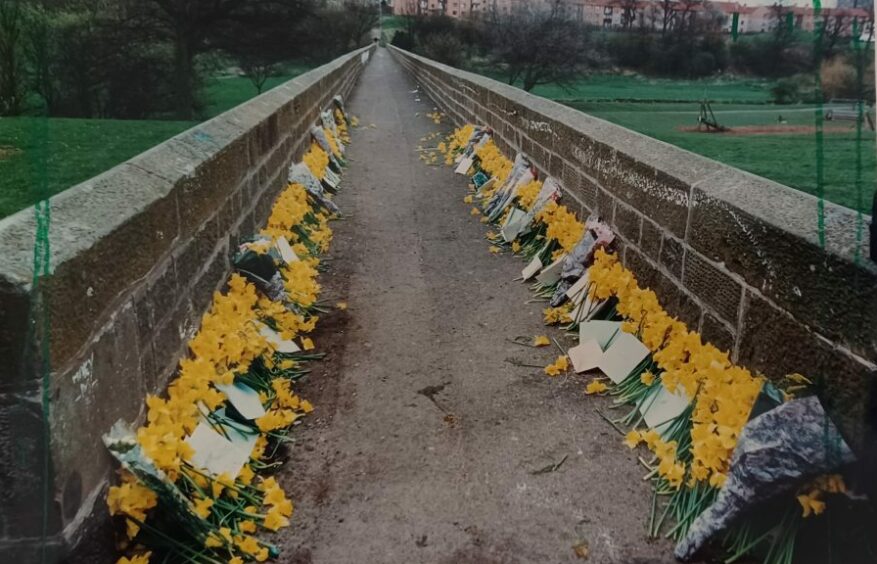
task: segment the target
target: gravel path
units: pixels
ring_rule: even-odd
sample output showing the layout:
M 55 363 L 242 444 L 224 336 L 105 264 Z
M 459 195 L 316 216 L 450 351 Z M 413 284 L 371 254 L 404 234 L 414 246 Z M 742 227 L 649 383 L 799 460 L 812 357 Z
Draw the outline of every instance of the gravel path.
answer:
M 526 285 L 514 281 L 523 265 L 516 257 L 490 255 L 482 226 L 463 202 L 466 181 L 448 168 L 423 164 L 416 149 L 425 135 L 450 126 L 437 126 L 423 114 L 434 110 L 426 97 L 411 92 L 415 87 L 386 50 L 379 49 L 350 101 L 349 110 L 361 119 L 354 133 L 342 192 L 336 199 L 347 218 L 334 224 L 335 236 L 328 270 L 321 278 L 328 302 L 346 301 L 350 308 L 325 315 L 314 338 L 318 348 L 331 354 L 298 389 L 317 409 L 293 434 L 297 441 L 280 476 L 297 506 L 292 527 L 283 532 L 281 561 L 325 563 L 466 563 L 583 562 L 573 551 L 573 545 L 588 544 L 588 562 L 672 562 L 670 544 L 647 542 L 645 528 L 651 496 L 643 469 L 615 431 L 595 413 L 595 408 L 608 409 L 610 400 L 584 396 L 584 379 L 573 377 L 550 379 L 539 368 L 515 366 L 510 358 L 544 367 L 558 354 L 555 348 L 530 349 L 509 342 L 516 336 L 562 335 L 541 325 L 541 304 L 527 303 L 531 296 Z M 536 472 L 565 459 L 556 472 Z

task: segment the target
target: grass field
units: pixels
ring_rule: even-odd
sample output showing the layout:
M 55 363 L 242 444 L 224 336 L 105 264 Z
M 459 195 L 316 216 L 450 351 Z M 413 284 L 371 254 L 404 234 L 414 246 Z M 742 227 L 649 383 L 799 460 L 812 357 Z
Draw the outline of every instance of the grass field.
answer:
M 123 120 L 14 117 L 0 119 L 0 219 L 38 201 L 47 195 L 55 194 L 104 171 L 197 124 L 193 121 Z M 205 86 L 205 118 L 213 117 L 255 96 L 256 92 L 249 79 L 233 76 L 212 78 Z M 305 71 L 307 67 L 294 67 L 282 76 L 274 77 L 268 81 L 265 91 Z
M 554 84 L 536 86 L 531 93 L 560 101 L 575 100 L 602 101 L 633 101 L 652 102 L 693 101 L 701 99 L 705 96 L 712 101 L 763 104 L 770 101 L 770 90 L 774 83 L 770 81 L 753 79 L 717 79 L 687 80 L 648 78 L 636 75 L 596 74 L 578 81 L 569 88 L 563 88 Z M 496 73 L 481 72 L 505 83 L 504 77 Z
M 810 106 L 771 104 L 770 97 L 771 81 L 747 79 L 717 79 L 695 80 L 654 79 L 633 75 L 594 75 L 578 81 L 570 90 L 553 85 L 537 86 L 532 93 L 556 100 L 587 113 L 652 137 L 814 195 L 818 195 L 816 137 L 814 132 L 791 132 L 764 134 L 743 134 L 746 128 L 777 125 L 779 116 L 788 125 L 807 129 L 814 124 L 814 108 Z M 877 168 L 875 133 L 865 127 L 861 143 L 857 143 L 853 122 L 827 122 L 823 145 L 824 180 L 822 190 L 825 199 L 870 214 Z M 682 129 L 696 127 L 700 101 L 705 96 L 713 102 L 713 108 L 720 123 L 732 129 L 732 134 L 701 133 Z M 857 179 L 857 158 L 861 158 L 861 172 Z M 827 130 L 845 127 L 843 132 Z
M 734 129 L 749 126 L 775 126 L 779 115 L 790 126 L 812 126 L 814 122 L 813 107 L 739 104 L 714 104 L 714 110 L 720 123 L 733 129 L 731 134 L 707 133 L 680 130 L 695 127 L 700 105 L 696 103 L 626 103 L 576 101 L 568 104 L 582 111 L 691 151 L 812 194 L 817 195 L 816 150 L 815 134 L 811 133 L 735 135 Z M 826 122 L 826 128 L 845 128 L 844 132 L 829 131 L 824 135 L 823 148 L 824 178 L 824 197 L 828 200 L 869 213 L 875 185 L 875 133 L 865 129 L 862 142 L 857 148 L 853 122 Z M 856 167 L 857 150 L 862 157 L 861 178 L 856 182 Z

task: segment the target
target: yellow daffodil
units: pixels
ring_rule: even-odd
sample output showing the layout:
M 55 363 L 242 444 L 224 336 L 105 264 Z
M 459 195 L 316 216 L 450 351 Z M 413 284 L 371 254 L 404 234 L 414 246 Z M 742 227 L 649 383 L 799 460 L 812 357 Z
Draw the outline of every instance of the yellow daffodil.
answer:
M 209 498 L 203 498 L 195 501 L 194 508 L 195 513 L 203 519 L 208 518 L 210 514 L 210 510 L 214 503 L 214 499 L 207 497 Z
M 624 443 L 628 448 L 633 449 L 637 447 L 642 441 L 642 437 L 641 433 L 635 430 L 632 430 L 625 435 Z
M 586 387 L 585 393 L 589 395 L 595 394 L 599 394 L 606 391 L 608 388 L 606 384 L 599 380 L 592 380 Z
M 564 372 L 568 369 L 569 365 L 569 361 L 567 355 L 558 356 L 555 362 L 545 367 L 544 370 L 545 373 L 550 376 L 556 376 Z
M 542 347 L 550 345 L 550 341 L 548 337 L 544 335 L 540 335 L 534 337 L 532 345 L 535 347 Z
M 117 560 L 116 564 L 148 564 L 151 554 L 152 553 L 148 551 L 131 557 L 131 558 L 126 557 L 122 557 Z
M 798 495 L 797 499 L 802 508 L 802 515 L 805 519 L 811 515 L 820 515 L 825 510 L 826 504 L 819 499 L 820 493 L 817 489 L 805 494 Z

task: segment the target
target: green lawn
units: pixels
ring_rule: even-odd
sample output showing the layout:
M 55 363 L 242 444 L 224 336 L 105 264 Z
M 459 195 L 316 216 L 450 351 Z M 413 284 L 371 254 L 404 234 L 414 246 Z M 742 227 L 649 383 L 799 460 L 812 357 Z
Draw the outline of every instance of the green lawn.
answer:
M 767 80 L 722 78 L 698 80 L 655 79 L 634 75 L 616 75 L 598 74 L 580 80 L 569 90 L 553 85 L 537 86 L 532 93 L 562 102 L 584 112 L 691 151 L 815 195 L 818 191 L 816 179 L 816 140 L 814 132 L 750 135 L 701 133 L 681 130 L 696 126 L 700 100 L 706 97 L 713 102 L 713 108 L 720 123 L 739 131 L 743 127 L 776 125 L 780 115 L 788 126 L 813 126 L 815 113 L 811 106 L 781 106 L 770 103 L 770 92 L 773 82 Z M 823 194 L 827 200 L 869 213 L 874 192 L 877 145 L 874 132 L 865 128 L 862 143 L 857 145 L 852 122 L 826 122 L 826 128 L 845 127 L 845 132 L 828 132 L 824 135 L 823 150 L 824 175 Z M 861 155 L 861 175 L 857 183 L 857 155 Z M 503 76 L 487 71 L 482 73 L 500 80 Z
M 697 80 L 687 80 L 652 78 L 635 75 L 607 74 L 595 74 L 579 80 L 568 89 L 553 84 L 536 86 L 531 93 L 560 101 L 576 100 L 603 101 L 698 101 L 706 97 L 715 102 L 768 103 L 770 98 L 770 90 L 774 83 L 772 81 L 753 79 L 733 79 L 717 78 Z M 506 83 L 505 75 L 487 70 L 478 72 Z
M 221 76 L 210 79 L 205 86 L 205 97 L 207 101 L 204 112 L 206 117 L 213 117 L 230 109 L 242 103 L 256 95 L 256 90 L 249 78 L 238 76 Z M 269 78 L 263 88 L 263 93 L 309 70 L 310 66 L 294 65 L 285 69 L 281 75 Z
M 104 171 L 128 159 L 192 126 L 193 122 L 80 119 L 15 117 L 11 118 L 0 118 L 0 217 L 5 217 L 41 199 L 40 186 L 50 194 L 54 194 Z
M 0 119 L 0 219 L 38 201 L 46 195 L 55 194 L 104 171 L 197 124 L 193 121 L 125 120 L 14 117 Z M 215 116 L 255 96 L 257 91 L 246 77 L 215 77 L 206 84 L 205 92 L 206 104 L 204 113 L 206 118 Z M 305 71 L 307 67 L 292 67 L 282 76 L 274 77 L 268 81 L 265 91 Z
M 582 111 L 691 151 L 815 195 L 817 191 L 816 174 L 816 143 L 814 133 L 741 135 L 680 131 L 680 127 L 695 127 L 699 109 L 698 103 L 625 103 L 576 101 L 568 104 Z M 857 145 L 852 122 L 826 122 L 826 128 L 843 127 L 845 132 L 826 132 L 823 143 L 824 197 L 828 200 L 869 213 L 875 185 L 875 133 L 865 129 L 861 146 Z M 715 104 L 713 108 L 720 123 L 733 129 L 748 126 L 775 125 L 779 115 L 790 125 L 812 126 L 814 122 L 813 107 L 740 104 Z M 856 176 L 857 149 L 862 157 L 862 175 L 857 190 Z

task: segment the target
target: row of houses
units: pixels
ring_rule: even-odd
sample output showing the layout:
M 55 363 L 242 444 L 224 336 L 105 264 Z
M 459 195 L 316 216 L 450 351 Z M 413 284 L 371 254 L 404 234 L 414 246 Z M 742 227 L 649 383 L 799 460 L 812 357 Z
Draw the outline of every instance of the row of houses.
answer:
M 839 8 L 836 0 L 824 0 L 818 14 L 813 10 L 811 0 L 786 0 L 779 6 L 772 0 L 750 0 L 746 2 L 683 0 L 562 0 L 571 17 L 589 25 L 609 29 L 645 28 L 661 30 L 685 18 L 709 18 L 720 28 L 731 34 L 735 26 L 737 33 L 760 33 L 770 31 L 781 22 L 806 31 L 813 31 L 818 21 L 822 21 L 825 29 L 847 37 L 857 31 L 865 37 L 870 37 L 873 19 L 872 11 L 861 8 Z M 476 17 L 491 11 L 501 14 L 510 13 L 523 4 L 523 0 L 394 0 L 393 12 L 400 15 L 441 14 L 456 18 Z

